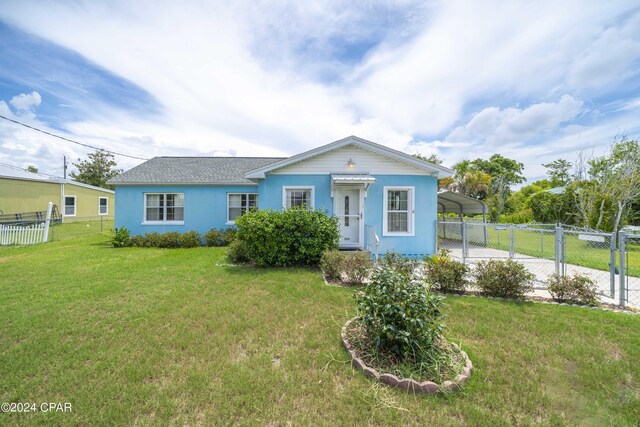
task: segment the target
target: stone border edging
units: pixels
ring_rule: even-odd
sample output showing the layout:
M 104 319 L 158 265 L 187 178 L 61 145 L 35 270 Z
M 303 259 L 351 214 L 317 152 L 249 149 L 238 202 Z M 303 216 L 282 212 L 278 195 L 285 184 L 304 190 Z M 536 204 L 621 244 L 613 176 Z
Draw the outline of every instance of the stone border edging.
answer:
M 460 349 L 461 353 L 466 360 L 466 364 L 463 370 L 463 373 L 459 374 L 455 381 L 445 381 L 440 385 L 432 381 L 427 381 L 419 382 L 413 379 L 399 378 L 393 374 L 385 373 L 380 374 L 378 371 L 366 365 L 363 360 L 358 357 L 353 346 L 346 340 L 346 329 L 353 320 L 357 319 L 357 317 L 347 321 L 341 330 L 341 339 L 343 345 L 352 358 L 352 363 L 355 368 L 363 371 L 365 375 L 390 386 L 394 388 L 398 388 L 409 392 L 429 394 L 435 393 L 442 389 L 449 391 L 458 391 L 470 376 L 473 366 L 466 352 Z M 459 348 L 456 343 L 451 343 L 455 346 Z

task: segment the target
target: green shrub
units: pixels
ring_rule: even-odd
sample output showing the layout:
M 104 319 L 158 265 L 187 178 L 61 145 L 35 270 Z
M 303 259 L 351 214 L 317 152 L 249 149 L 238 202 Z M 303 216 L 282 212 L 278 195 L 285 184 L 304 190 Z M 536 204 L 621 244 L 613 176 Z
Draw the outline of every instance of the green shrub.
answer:
M 441 250 L 438 255 L 434 255 L 425 259 L 425 278 L 427 283 L 434 289 L 444 292 L 460 292 L 464 291 L 468 283 L 467 275 L 469 271 L 468 267 L 464 263 L 452 259 L 447 250 Z
M 342 270 L 343 272 L 344 258 L 343 253 L 338 250 L 332 250 L 323 252 L 320 262 L 320 267 L 324 273 L 327 278 L 336 280 L 341 280 Z
M 226 256 L 230 263 L 235 264 L 241 264 L 250 262 L 250 258 L 248 257 L 246 243 L 238 239 L 237 239 L 229 243 Z
M 176 232 L 166 232 L 168 233 L 161 234 L 159 238 L 159 246 L 157 247 L 164 248 L 176 248 L 180 247 L 180 233 Z
M 383 268 L 390 268 L 406 276 L 411 280 L 417 280 L 419 275 L 420 261 L 416 259 L 405 257 L 394 251 L 388 251 L 379 261 L 379 266 Z
M 116 231 L 114 236 L 112 240 L 113 247 L 117 248 L 129 246 L 130 244 L 130 233 L 128 229 L 124 227 L 119 227 Z
M 131 237 L 130 242 L 130 246 L 135 247 L 145 247 L 146 245 L 146 240 L 145 236 L 141 235 L 135 235 Z
M 201 241 L 200 234 L 195 231 L 190 231 L 179 236 L 179 246 L 183 248 L 192 248 L 201 246 Z
M 577 274 L 573 276 L 565 276 L 554 274 L 548 278 L 548 289 L 553 299 L 559 302 L 563 302 L 584 305 L 594 306 L 598 305 L 598 298 L 596 292 L 596 286 L 593 280 L 585 275 Z
M 233 228 L 228 228 L 216 229 L 214 228 L 205 233 L 204 238 L 207 246 L 227 246 L 235 239 L 236 235 L 236 230 Z
M 342 270 L 343 270 L 346 283 L 354 285 L 362 285 L 369 276 L 373 268 L 371 259 L 368 252 L 356 251 L 351 252 L 343 252 Z
M 410 280 L 404 275 L 391 268 L 381 268 L 373 272 L 371 281 L 364 290 L 356 294 L 357 307 L 363 323 L 376 349 L 388 350 L 402 357 L 413 356 L 417 354 L 423 354 L 428 349 L 437 348 L 439 338 L 444 328 L 441 320 L 443 316 L 441 311 L 442 297 L 431 293 L 421 284 Z
M 236 219 L 237 233 L 237 238 L 246 243 L 247 253 L 250 259 L 260 266 L 270 266 L 317 265 L 325 251 L 338 248 L 339 236 L 338 220 L 321 210 L 309 210 L 303 207 L 295 207 L 281 212 L 269 210 L 253 210 Z
M 533 290 L 532 282 L 535 277 L 531 272 L 527 271 L 524 264 L 509 259 L 505 260 L 498 260 L 482 261 L 477 264 L 473 274 L 476 284 L 485 295 L 509 298 L 524 298 L 526 292 Z
M 499 221 L 500 223 L 515 224 L 525 224 L 533 222 L 533 214 L 532 210 L 527 208 L 520 211 L 509 214 L 505 214 L 501 215 Z
M 204 237 L 205 242 L 206 246 L 212 247 L 223 246 L 222 244 L 221 233 L 221 229 L 219 229 L 213 228 L 205 233 L 203 237 Z
M 144 238 L 144 247 L 161 247 L 161 243 L 162 239 L 160 234 L 156 232 L 151 232 L 149 233 L 145 233 Z

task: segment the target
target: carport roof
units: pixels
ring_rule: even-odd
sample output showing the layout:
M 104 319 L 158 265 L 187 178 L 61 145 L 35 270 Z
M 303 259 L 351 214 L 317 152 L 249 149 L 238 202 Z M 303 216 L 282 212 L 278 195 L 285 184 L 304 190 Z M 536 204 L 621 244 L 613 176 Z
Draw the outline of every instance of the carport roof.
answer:
M 481 214 L 486 214 L 487 211 L 486 204 L 480 200 L 451 191 L 445 190 L 443 191 L 439 191 L 437 195 L 438 203 L 438 213 L 453 213 L 466 215 Z

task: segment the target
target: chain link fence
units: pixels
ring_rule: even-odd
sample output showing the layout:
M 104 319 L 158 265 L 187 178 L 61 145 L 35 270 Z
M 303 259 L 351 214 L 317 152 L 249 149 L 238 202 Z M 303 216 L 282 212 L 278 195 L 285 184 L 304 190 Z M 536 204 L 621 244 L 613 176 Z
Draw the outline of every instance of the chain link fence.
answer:
M 485 223 L 481 221 L 445 221 L 438 222 L 439 248 L 449 250 L 453 256 L 472 266 L 481 260 L 496 259 L 514 259 L 524 264 L 528 270 L 535 275 L 535 289 L 546 290 L 549 277 L 553 274 L 569 275 L 580 274 L 590 277 L 597 286 L 597 291 L 603 302 L 607 303 L 640 307 L 640 231 L 627 234 L 625 257 L 630 258 L 622 273 L 617 252 L 623 253 L 617 246 L 617 235 L 613 233 L 605 233 L 553 224 L 511 224 Z M 620 282 L 621 273 L 625 283 L 624 294 Z

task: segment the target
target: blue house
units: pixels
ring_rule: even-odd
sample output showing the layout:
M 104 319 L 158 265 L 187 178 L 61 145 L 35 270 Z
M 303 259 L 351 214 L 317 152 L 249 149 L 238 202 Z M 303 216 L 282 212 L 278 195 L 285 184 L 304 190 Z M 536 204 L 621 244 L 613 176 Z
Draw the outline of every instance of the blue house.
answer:
M 451 177 L 452 171 L 445 167 L 420 160 L 412 156 L 354 136 L 350 136 L 318 148 L 287 158 L 241 157 L 156 157 L 124 173 L 109 182 L 116 186 L 115 227 L 127 227 L 134 234 L 175 231 L 185 232 L 194 230 L 203 233 L 211 229 L 233 226 L 235 219 L 251 208 L 279 210 L 303 204 L 313 209 L 322 209 L 339 218 L 341 248 L 368 249 L 381 254 L 393 250 L 408 256 L 421 256 L 434 253 L 436 245 L 438 178 Z

